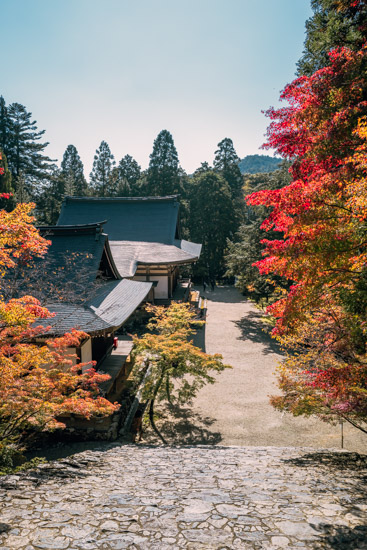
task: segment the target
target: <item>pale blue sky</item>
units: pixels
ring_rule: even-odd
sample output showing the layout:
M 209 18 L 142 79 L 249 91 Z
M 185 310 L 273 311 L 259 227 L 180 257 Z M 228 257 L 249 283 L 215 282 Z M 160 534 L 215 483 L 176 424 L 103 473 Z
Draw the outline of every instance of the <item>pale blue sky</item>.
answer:
M 302 53 L 305 21 L 311 15 L 310 0 L 0 0 L 0 91 L 7 103 L 18 102 L 24 104 L 38 122 L 39 129 L 45 129 L 49 155 L 61 161 L 65 149 L 70 142 L 77 147 L 89 176 L 95 150 L 103 139 L 108 142 L 117 161 L 127 154 L 133 155 L 143 168 L 147 167 L 154 140 L 160 130 L 167 129 L 172 133 L 182 167 L 190 173 L 204 161 L 212 162 L 217 143 L 225 137 L 231 138 L 240 157 L 265 151 L 259 151 L 268 122 L 261 110 L 277 104 L 280 90 L 295 77 L 296 62 Z

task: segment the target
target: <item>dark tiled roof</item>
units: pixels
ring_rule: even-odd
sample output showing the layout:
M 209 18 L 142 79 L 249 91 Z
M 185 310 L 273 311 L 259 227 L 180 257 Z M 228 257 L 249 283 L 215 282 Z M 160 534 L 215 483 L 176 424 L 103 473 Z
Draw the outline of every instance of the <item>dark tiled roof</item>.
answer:
M 55 316 L 49 319 L 40 319 L 36 321 L 34 325 L 37 326 L 50 327 L 50 329 L 47 333 L 48 336 L 53 335 L 61 335 L 70 331 L 74 328 L 89 333 L 97 333 L 108 329 L 110 325 L 100 318 L 89 308 L 71 304 L 57 303 L 55 304 L 50 304 L 47 306 L 50 312 L 55 314 Z
M 126 279 L 118 281 L 111 281 L 103 284 L 93 291 L 93 296 L 82 306 L 60 303 L 48 305 L 49 311 L 56 314 L 53 318 L 47 319 L 40 319 L 35 324 L 36 326 L 51 327 L 47 335 L 60 335 L 74 328 L 84 331 L 90 334 L 94 334 L 109 330 L 115 330 L 127 321 L 131 315 L 147 296 L 152 286 L 151 282 L 139 282 Z
M 111 281 L 104 284 L 96 291 L 94 295 L 87 304 L 96 314 L 100 318 L 110 325 L 116 327 L 120 326 L 124 323 L 147 296 L 152 286 L 151 282 L 141 282 L 125 279 L 121 281 Z
M 75 277 L 77 273 L 81 270 L 85 273 L 87 282 L 93 282 L 96 278 L 104 250 L 108 257 L 109 262 L 115 274 L 116 278 L 120 278 L 113 261 L 108 242 L 108 237 L 103 231 L 103 221 L 102 223 L 68 226 L 43 226 L 39 227 L 40 233 L 46 238 L 51 241 L 51 243 L 44 261 L 44 268 L 47 274 L 52 276 L 53 270 L 57 270 L 60 276 L 60 269 L 64 270 L 66 278 Z
M 176 236 L 178 217 L 179 203 L 176 196 L 169 197 L 123 198 L 116 197 L 110 198 L 65 197 L 57 225 L 83 224 L 98 220 L 104 219 L 108 220 L 108 234 L 111 241 L 140 241 L 157 242 L 167 244 L 173 244 Z
M 179 203 L 177 195 L 167 197 L 123 198 L 65 197 L 58 224 L 65 224 L 86 223 L 96 219 L 108 219 L 107 231 L 110 241 L 111 252 L 117 268 L 121 277 L 131 277 L 135 274 L 138 264 L 166 264 L 170 265 L 190 263 L 195 261 L 200 257 L 201 245 L 182 240 L 176 239 Z

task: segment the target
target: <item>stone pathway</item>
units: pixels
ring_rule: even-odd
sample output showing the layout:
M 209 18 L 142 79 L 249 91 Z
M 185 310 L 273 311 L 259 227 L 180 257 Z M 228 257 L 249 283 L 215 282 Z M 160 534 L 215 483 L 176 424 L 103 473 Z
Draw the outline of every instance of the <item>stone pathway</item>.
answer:
M 51 549 L 86 550 L 116 550 L 128 548 L 145 550 L 206 549 L 334 549 L 351 550 L 367 548 L 367 507 L 366 490 L 367 458 L 355 454 L 287 448 L 199 446 L 195 447 L 161 447 L 108 445 L 105 450 L 84 452 L 67 459 L 41 466 L 31 473 L 0 478 L 1 505 L 0 510 L 0 548 L 22 550 Z

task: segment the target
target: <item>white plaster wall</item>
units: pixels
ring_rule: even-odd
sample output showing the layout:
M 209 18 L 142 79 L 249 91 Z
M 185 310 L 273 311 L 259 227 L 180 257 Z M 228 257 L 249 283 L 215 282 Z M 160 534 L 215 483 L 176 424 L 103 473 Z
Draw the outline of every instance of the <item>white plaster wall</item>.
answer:
M 168 276 L 163 276 L 151 275 L 149 281 L 150 279 L 150 282 L 158 281 L 158 285 L 154 289 L 154 297 L 158 299 L 167 299 L 168 297 Z M 145 281 L 146 281 L 146 277 L 145 275 L 143 276 L 134 276 L 134 280 Z
M 92 361 L 92 342 L 91 338 L 88 338 L 83 344 L 81 347 L 81 362 L 83 363 Z M 89 369 L 93 365 L 87 365 L 89 366 L 82 367 L 82 371 L 84 372 Z

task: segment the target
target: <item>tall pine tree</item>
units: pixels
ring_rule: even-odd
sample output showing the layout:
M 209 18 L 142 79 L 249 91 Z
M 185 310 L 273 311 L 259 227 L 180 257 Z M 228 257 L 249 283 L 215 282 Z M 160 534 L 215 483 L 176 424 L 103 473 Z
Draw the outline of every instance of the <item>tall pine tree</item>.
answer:
M 243 220 L 244 214 L 244 210 L 243 177 L 239 168 L 239 162 L 240 160 L 234 148 L 232 140 L 229 138 L 225 138 L 218 144 L 218 148 L 215 153 L 214 166 L 214 170 L 222 176 L 228 184 L 231 193 L 233 208 L 233 214 L 235 229 L 236 231 Z
M 16 180 L 16 191 L 14 197 L 16 203 L 26 203 L 31 202 L 31 198 L 26 181 L 22 173 L 20 173 Z M 42 205 L 42 198 L 44 194 L 44 192 L 40 195 L 39 199 Z
M 39 223 L 52 225 L 56 223 L 59 216 L 62 202 L 65 196 L 85 196 L 88 192 L 88 186 L 83 173 L 83 165 L 76 149 L 74 145 L 69 145 L 64 153 L 61 165 L 61 170 L 55 167 L 46 184 L 37 198 L 37 218 Z M 21 189 L 17 189 L 17 200 L 24 194 L 23 185 Z
M 201 170 L 191 179 L 191 194 L 189 222 L 190 228 L 190 237 L 194 241 L 203 243 L 202 253 L 195 270 L 196 274 L 212 280 L 222 276 L 225 270 L 224 259 L 224 254 L 227 244 L 227 239 L 232 238 L 236 227 L 233 212 L 233 203 L 229 186 L 222 176 L 212 170 Z
M 297 65 L 299 75 L 310 75 L 317 70 L 330 64 L 330 60 L 328 54 L 333 48 L 345 46 L 353 50 L 359 50 L 366 41 L 367 29 L 367 4 L 365 0 L 311 0 L 311 4 L 314 14 L 306 23 L 306 37 L 303 54 Z
M 18 103 L 13 103 L 4 110 L 4 105 L 2 105 L 3 114 L 0 120 L 2 126 L 0 129 L 0 134 L 5 137 L 5 141 L 3 149 L 7 157 L 9 167 L 14 181 L 22 172 L 28 183 L 36 183 L 48 177 L 52 168 L 52 160 L 43 153 L 48 144 L 40 142 L 46 130 L 37 131 L 37 122 L 31 119 L 32 114 L 28 112 L 24 106 Z
M 154 142 L 152 154 L 150 156 L 150 160 L 147 177 L 147 185 L 146 194 L 154 196 L 162 196 L 176 194 L 182 192 L 179 171 L 179 163 L 177 151 L 174 144 L 173 138 L 170 132 L 166 130 L 162 130 L 158 135 Z
M 129 155 L 125 155 L 120 161 L 118 167 L 118 195 L 123 196 L 138 196 L 138 182 L 141 175 L 141 168 L 137 162 L 133 157 Z
M 94 157 L 93 167 L 90 176 L 90 182 L 93 194 L 97 196 L 105 197 L 111 196 L 115 194 L 111 188 L 110 190 L 112 170 L 115 164 L 114 156 L 112 154 L 108 145 L 105 141 L 102 141 L 99 148 L 96 150 L 96 154 Z
M 240 160 L 234 148 L 232 140 L 229 138 L 224 138 L 218 145 L 218 149 L 215 153 L 214 166 L 215 171 L 221 174 L 227 182 L 231 190 L 232 196 L 235 198 L 242 197 L 243 178 L 238 165 Z
M 194 173 L 194 175 L 198 175 L 202 173 L 208 172 L 208 171 L 212 170 L 212 169 L 208 163 L 208 162 L 204 161 L 206 162 L 202 162 L 199 168 L 198 167 Z
M 83 196 L 87 194 L 88 186 L 84 174 L 84 167 L 77 150 L 74 145 L 69 145 L 65 151 L 61 165 L 61 174 L 65 180 L 65 194 L 72 194 L 78 196 Z

